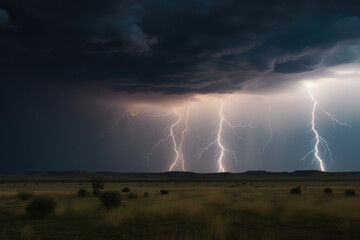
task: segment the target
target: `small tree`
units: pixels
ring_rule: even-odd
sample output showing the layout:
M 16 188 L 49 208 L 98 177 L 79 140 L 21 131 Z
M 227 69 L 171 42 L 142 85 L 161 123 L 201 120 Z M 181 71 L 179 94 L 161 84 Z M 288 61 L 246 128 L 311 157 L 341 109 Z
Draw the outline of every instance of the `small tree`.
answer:
M 352 190 L 348 189 L 350 190 L 345 190 L 345 194 L 349 196 L 355 196 L 356 194 L 355 190 Z
M 19 192 L 17 195 L 18 198 L 23 201 L 27 201 L 31 199 L 33 195 L 32 193 L 26 192 Z
M 160 192 L 162 195 L 166 195 L 170 192 L 167 190 L 160 190 Z
M 149 193 L 147 192 L 145 192 L 143 196 L 144 198 L 148 198 L 149 197 Z
M 48 197 L 42 197 L 33 198 L 25 208 L 27 215 L 35 219 L 42 219 L 46 217 L 54 212 L 56 208 L 56 203 L 52 198 Z
M 81 197 L 87 197 L 91 194 L 89 192 L 84 189 L 80 189 L 79 191 L 78 189 L 78 196 Z
M 330 188 L 326 188 L 322 191 L 324 191 L 324 193 L 328 194 L 332 194 L 332 189 Z
M 101 193 L 99 197 L 104 206 L 108 209 L 115 208 L 121 205 L 121 200 L 120 193 L 115 191 L 111 191 L 109 192 L 105 192 Z
M 301 194 L 301 186 L 297 186 L 293 188 L 290 190 L 291 195 L 292 194 Z
M 130 192 L 130 188 L 128 187 L 124 187 L 122 190 L 122 192 L 127 193 L 125 192 Z

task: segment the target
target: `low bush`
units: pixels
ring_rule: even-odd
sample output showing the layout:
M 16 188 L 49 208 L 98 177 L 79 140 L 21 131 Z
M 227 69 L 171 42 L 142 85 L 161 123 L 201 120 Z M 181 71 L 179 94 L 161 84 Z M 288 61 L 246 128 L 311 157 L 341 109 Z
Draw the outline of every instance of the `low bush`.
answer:
M 122 190 L 122 192 L 126 192 L 124 193 L 129 192 L 130 192 L 130 188 L 126 187 L 125 186 Z
M 332 189 L 330 188 L 326 188 L 322 191 L 324 191 L 324 193 L 328 194 L 332 194 Z
M 292 194 L 301 194 L 301 186 L 297 186 L 293 188 L 290 190 L 291 195 Z
M 144 198 L 148 198 L 149 197 L 149 193 L 147 192 L 145 192 L 143 196 Z
M 99 196 L 101 193 L 102 192 L 98 189 L 94 189 L 92 193 L 93 193 L 94 196 Z
M 128 196 L 129 199 L 136 199 L 139 197 L 137 195 L 133 193 L 129 193 Z
M 26 207 L 25 209 L 28 216 L 35 219 L 42 219 L 48 216 L 54 212 L 56 208 L 56 203 L 52 198 L 48 197 L 40 196 L 42 197 L 37 197 L 30 201 Z
M 167 190 L 160 190 L 160 192 L 162 195 L 166 195 L 170 192 Z
M 80 189 L 79 191 L 78 189 L 78 196 L 81 197 L 87 197 L 91 194 L 86 190 L 84 189 Z
M 356 194 L 355 190 L 345 190 L 345 194 L 349 196 L 355 196 Z
M 99 195 L 99 197 L 104 206 L 108 209 L 115 208 L 121 205 L 121 200 L 120 193 L 115 191 L 110 191 L 108 192 L 104 192 Z
M 25 201 L 27 201 L 31 199 L 33 195 L 32 193 L 26 192 L 21 192 L 17 194 L 17 196 L 20 200 Z

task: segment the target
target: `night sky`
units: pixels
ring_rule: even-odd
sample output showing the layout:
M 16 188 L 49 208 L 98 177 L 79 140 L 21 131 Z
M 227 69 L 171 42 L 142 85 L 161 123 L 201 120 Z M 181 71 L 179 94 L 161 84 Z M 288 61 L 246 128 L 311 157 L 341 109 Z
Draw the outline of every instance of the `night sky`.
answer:
M 302 169 L 322 169 L 315 154 L 316 140 L 311 123 L 314 104 L 309 93 L 311 92 L 316 100 L 314 125 L 320 137 L 319 155 L 327 171 L 360 171 L 360 61 L 360 1 L 343 1 L 205 0 L 98 1 L 92 0 L 59 1 L 37 0 L 0 0 L 0 43 L 1 115 L 0 172 L 20 172 L 44 170 L 76 170 L 132 172 L 152 172 L 175 171 L 218 172 L 222 164 L 223 171 L 242 172 L 250 170 L 291 171 Z

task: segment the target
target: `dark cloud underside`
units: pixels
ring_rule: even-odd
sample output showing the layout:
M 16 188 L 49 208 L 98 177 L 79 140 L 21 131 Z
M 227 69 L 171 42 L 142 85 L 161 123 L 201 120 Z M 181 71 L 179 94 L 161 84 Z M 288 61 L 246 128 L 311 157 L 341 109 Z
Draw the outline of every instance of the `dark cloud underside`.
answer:
M 264 81 L 271 85 L 275 78 L 293 79 L 296 74 L 313 71 L 323 67 L 358 61 L 359 53 L 360 21 L 360 4 L 356 1 L 269 1 L 265 0 L 239 1 L 192 0 L 186 1 L 88 1 L 55 1 L 35 0 L 31 1 L 5 0 L 0 3 L 0 68 L 2 77 L 12 79 L 40 79 L 44 81 L 56 81 L 72 83 L 97 84 L 123 92 L 158 92 L 169 94 L 224 92 L 241 89 L 245 84 L 254 81 Z

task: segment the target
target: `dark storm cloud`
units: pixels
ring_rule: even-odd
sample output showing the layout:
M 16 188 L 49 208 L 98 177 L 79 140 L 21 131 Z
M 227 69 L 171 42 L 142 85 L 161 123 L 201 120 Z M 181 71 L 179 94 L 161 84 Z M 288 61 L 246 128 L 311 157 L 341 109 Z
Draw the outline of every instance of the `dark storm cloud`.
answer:
M 5 10 L 1 9 L 0 10 L 0 29 L 5 30 L 9 30 L 13 31 L 15 30 L 15 26 L 14 25 L 13 26 L 11 22 L 8 14 Z
M 360 4 L 356 1 L 300 1 L 296 2 L 259 0 L 245 1 L 217 1 L 213 0 L 181 1 L 113 1 L 52 1 L 38 0 L 30 1 L 10 0 L 0 3 L 0 59 L 2 76 L 10 78 L 39 79 L 46 81 L 60 81 L 72 83 L 94 83 L 123 92 L 159 92 L 170 94 L 225 92 L 241 89 L 244 84 L 265 81 L 266 85 L 277 84 L 280 79 L 294 79 L 298 73 L 313 71 L 319 68 L 357 61 L 359 57 L 360 17 Z M 8 31 L 16 27 L 16 31 Z

